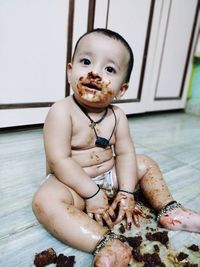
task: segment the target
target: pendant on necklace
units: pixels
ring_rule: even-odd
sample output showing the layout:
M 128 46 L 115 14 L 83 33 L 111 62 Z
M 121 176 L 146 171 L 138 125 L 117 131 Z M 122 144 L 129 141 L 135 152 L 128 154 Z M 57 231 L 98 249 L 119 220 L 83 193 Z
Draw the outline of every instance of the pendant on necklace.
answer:
M 104 148 L 107 148 L 109 144 L 109 140 L 108 140 L 105 138 L 97 136 L 95 143 L 96 146 Z
M 96 124 L 94 121 L 90 121 L 89 126 L 90 128 L 94 129 L 94 128 Z

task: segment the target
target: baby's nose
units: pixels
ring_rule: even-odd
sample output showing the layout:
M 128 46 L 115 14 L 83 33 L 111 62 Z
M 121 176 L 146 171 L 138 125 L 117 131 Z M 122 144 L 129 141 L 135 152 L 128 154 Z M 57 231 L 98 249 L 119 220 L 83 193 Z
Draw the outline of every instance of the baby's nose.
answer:
M 90 78 L 97 79 L 101 80 L 101 78 L 97 71 L 92 71 L 88 73 L 88 77 Z

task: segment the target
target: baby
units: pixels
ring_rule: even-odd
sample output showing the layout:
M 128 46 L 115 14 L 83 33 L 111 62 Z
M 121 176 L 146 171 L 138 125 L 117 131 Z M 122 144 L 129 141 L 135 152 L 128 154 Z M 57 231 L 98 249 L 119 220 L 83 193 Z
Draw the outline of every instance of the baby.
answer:
M 151 159 L 144 155 L 136 155 L 130 133 L 126 116 L 120 108 L 110 103 L 114 100 L 122 97 L 128 88 L 128 84 L 133 65 L 133 54 L 131 48 L 124 38 L 117 33 L 106 29 L 96 29 L 83 35 L 77 42 L 71 63 L 68 64 L 68 79 L 74 94 L 59 101 L 52 106 L 45 121 L 44 130 L 44 141 L 47 163 L 47 170 L 48 178 L 41 186 L 36 193 L 33 200 L 33 210 L 40 223 L 57 238 L 69 245 L 81 250 L 94 253 L 93 266 L 126 267 L 131 259 L 131 250 L 121 237 L 111 231 L 113 226 L 125 219 L 127 229 L 131 229 L 133 225 L 139 226 L 139 217 L 144 215 L 135 203 L 133 192 L 138 183 L 149 202 L 158 212 L 158 221 L 163 227 L 174 230 L 182 230 L 200 232 L 200 215 L 190 210 L 184 208 L 172 198 L 157 164 Z M 115 210 L 118 209 L 118 215 L 115 219 Z

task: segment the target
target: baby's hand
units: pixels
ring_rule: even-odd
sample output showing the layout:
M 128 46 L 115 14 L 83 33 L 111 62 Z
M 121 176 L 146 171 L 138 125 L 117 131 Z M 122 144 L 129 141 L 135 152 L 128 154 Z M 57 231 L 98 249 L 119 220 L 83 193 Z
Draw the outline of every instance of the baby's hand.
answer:
M 109 212 L 113 213 L 117 206 L 119 206 L 119 210 L 117 218 L 114 223 L 115 224 L 119 223 L 120 222 L 126 217 L 126 225 L 127 230 L 130 230 L 132 226 L 133 222 L 137 228 L 138 227 L 140 226 L 139 221 L 139 216 L 142 215 L 142 211 L 137 207 L 133 195 L 122 192 L 118 192 L 118 193 L 110 207 Z
M 96 220 L 99 224 L 103 226 L 103 219 L 110 229 L 111 228 L 113 227 L 113 223 L 111 219 L 112 212 L 110 213 L 108 213 L 109 207 L 108 199 L 106 195 L 103 190 L 100 190 L 99 193 L 92 198 L 86 200 L 86 211 L 89 217 Z

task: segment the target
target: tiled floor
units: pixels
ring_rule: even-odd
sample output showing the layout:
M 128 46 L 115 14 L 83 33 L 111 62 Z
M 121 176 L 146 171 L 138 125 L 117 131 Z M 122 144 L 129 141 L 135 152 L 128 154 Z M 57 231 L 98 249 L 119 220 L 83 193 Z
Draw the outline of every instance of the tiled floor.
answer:
M 75 255 L 76 259 L 75 267 L 87 267 L 91 266 L 91 255 L 72 249 L 58 241 L 43 229 L 36 220 L 31 210 L 31 200 L 34 193 L 42 181 L 45 177 L 45 161 L 42 140 L 42 132 L 41 127 L 24 131 L 3 131 L 0 135 L 0 227 L 0 267 L 29 267 L 33 265 L 33 259 L 35 253 L 53 246 L 57 253 L 63 252 L 66 255 Z M 191 116 L 181 112 L 171 113 L 136 115 L 129 118 L 131 132 L 135 145 L 137 153 L 143 153 L 148 155 L 155 159 L 160 166 L 169 187 L 175 199 L 176 199 L 189 208 L 194 209 L 200 212 L 200 117 Z M 170 232 L 169 235 L 173 244 L 179 247 L 193 243 L 200 245 L 200 234 L 181 232 Z

